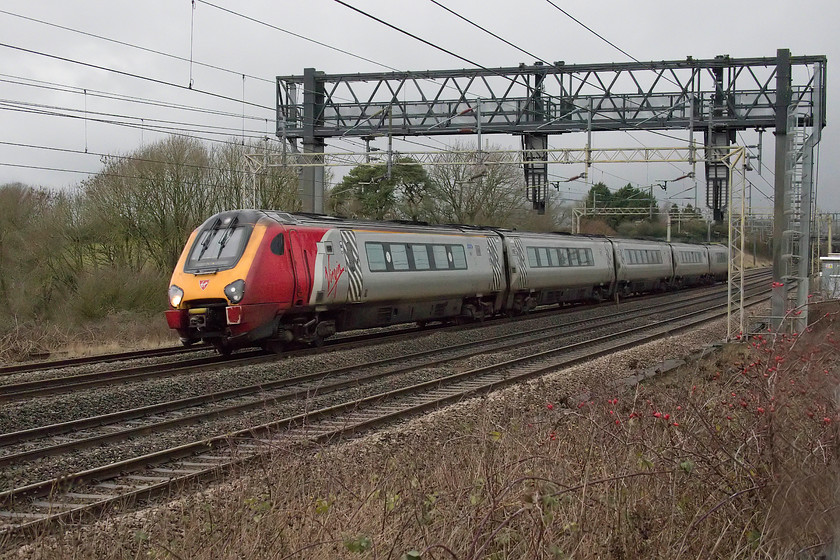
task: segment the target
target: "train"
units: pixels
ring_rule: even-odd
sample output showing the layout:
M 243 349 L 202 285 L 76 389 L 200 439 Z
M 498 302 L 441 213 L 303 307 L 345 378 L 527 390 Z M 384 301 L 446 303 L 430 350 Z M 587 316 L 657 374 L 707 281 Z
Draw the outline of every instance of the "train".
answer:
M 165 313 L 168 326 L 177 331 L 182 344 L 210 343 L 223 355 L 242 347 L 259 346 L 276 353 L 292 343 L 318 345 L 337 332 L 410 323 L 475 321 L 499 315 L 519 315 L 544 305 L 605 301 L 613 298 L 697 286 L 727 279 L 728 247 L 552 233 L 533 233 L 498 228 L 461 225 L 431 225 L 408 222 L 369 222 L 322 215 L 246 209 L 221 212 L 211 217 L 192 232 L 175 267 L 168 290 L 169 308 Z

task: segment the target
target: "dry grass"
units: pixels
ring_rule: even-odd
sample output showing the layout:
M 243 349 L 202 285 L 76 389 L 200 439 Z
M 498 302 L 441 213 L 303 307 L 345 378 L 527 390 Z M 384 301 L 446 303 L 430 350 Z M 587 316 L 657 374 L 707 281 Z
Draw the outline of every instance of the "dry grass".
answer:
M 58 324 L 54 322 L 19 322 L 13 321 L 0 332 L 0 363 L 10 363 L 34 359 L 61 358 L 92 355 L 155 347 L 177 345 L 178 339 L 168 327 L 162 312 L 154 315 L 120 312 L 111 314 L 101 319 L 86 322 L 82 325 L 76 324 Z
M 807 558 L 822 552 L 837 527 L 840 481 L 838 477 L 838 408 L 835 396 L 840 378 L 840 336 L 833 332 L 837 309 L 822 317 L 805 339 L 760 337 L 749 344 L 731 346 L 637 387 L 592 391 L 584 402 L 576 401 L 578 386 L 549 378 L 442 411 L 382 434 L 324 449 L 278 449 L 274 456 L 234 481 L 153 510 L 106 520 L 94 527 L 43 538 L 8 557 L 52 558 L 176 558 L 187 559 L 281 558 L 472 559 L 535 558 Z

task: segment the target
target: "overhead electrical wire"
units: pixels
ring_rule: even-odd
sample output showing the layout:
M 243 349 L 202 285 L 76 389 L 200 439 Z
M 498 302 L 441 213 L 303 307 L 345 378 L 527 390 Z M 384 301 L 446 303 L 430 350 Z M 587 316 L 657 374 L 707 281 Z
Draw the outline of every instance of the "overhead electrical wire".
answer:
M 295 37 L 341 53 L 391 70 L 398 71 L 400 70 L 376 61 L 310 38 L 252 17 L 212 3 L 206 0 L 196 0 L 196 2 L 206 5 L 227 13 L 290 35 Z
M 0 13 L 29 21 L 75 33 L 132 48 L 181 61 L 239 76 L 244 75 L 241 72 L 202 62 L 197 61 L 184 57 L 115 39 L 50 22 L 0 9 Z M 274 84 L 274 80 L 264 78 L 247 74 L 244 74 L 248 78 Z
M 542 62 L 546 62 L 542 58 L 527 51 L 515 44 L 476 23 L 468 18 L 458 13 L 436 0 L 429 0 L 433 3 L 446 11 L 488 34 L 521 52 L 533 58 Z M 551 62 L 547 64 L 554 66 Z
M 273 111 L 273 108 L 245 101 L 244 85 L 246 76 L 269 83 L 275 81 L 237 72 L 217 66 L 197 62 L 195 64 L 243 76 L 243 99 L 238 99 L 212 92 L 193 88 L 191 83 L 189 87 L 159 79 L 21 47 L 2 43 L 3 47 L 97 69 L 181 89 L 187 89 L 206 95 L 235 102 L 242 105 L 243 112 L 238 114 L 227 112 L 110 93 L 89 91 L 84 88 L 52 84 L 38 80 L 5 75 L 8 79 L 2 81 L 20 86 L 47 88 L 65 92 L 84 95 L 86 100 L 89 93 L 94 96 L 125 102 L 138 103 L 178 110 L 186 110 L 242 119 L 242 128 L 236 128 L 180 122 L 111 113 L 93 112 L 95 116 L 134 120 L 130 122 L 90 117 L 91 112 L 85 107 L 83 116 L 76 115 L 80 110 L 12 100 L 0 101 L 3 105 L 0 109 L 67 118 L 84 118 L 85 122 L 91 121 L 201 140 L 232 145 L 239 145 L 235 142 L 200 136 L 196 134 L 224 135 L 231 137 L 239 136 L 244 145 L 246 129 L 243 124 L 246 118 L 250 120 L 263 119 L 252 115 L 245 115 L 245 105 Z M 0 13 L 81 34 L 179 60 L 187 60 L 182 57 L 94 34 L 1 10 Z M 263 132 L 248 129 L 248 133 L 259 133 L 259 136 L 248 135 L 249 140 L 266 137 Z M 41 169 L 70 172 L 79 172 L 74 170 L 41 167 Z M 77 150 L 78 154 L 89 152 L 86 141 L 85 151 Z M 107 157 L 105 153 L 98 156 Z M 170 127 L 161 124 L 175 125 Z M 183 134 L 190 131 L 194 134 Z
M 269 110 L 273 112 L 275 108 L 243 100 L 201 89 L 193 88 L 172 82 L 151 77 L 94 64 L 56 55 L 5 43 L 0 43 L 1 47 L 39 56 L 92 68 L 158 84 L 198 93 L 216 98 L 234 102 L 262 109 Z
M 169 102 L 152 99 L 85 88 L 13 75 L 0 73 L 0 82 L 21 86 L 38 88 L 65 93 L 69 93 L 130 103 L 140 104 L 170 109 L 180 110 L 241 119 L 243 114 Z M 246 115 L 246 119 L 264 121 L 265 117 L 253 115 Z
M 100 177 L 111 177 L 123 179 L 138 180 L 145 180 L 149 179 L 148 177 L 133 175 L 126 175 L 104 171 L 88 171 L 64 168 L 32 165 L 4 162 L 0 162 L 0 167 L 8 167 L 57 172 L 69 173 Z M 207 183 L 183 180 L 181 182 L 187 185 L 195 186 L 199 187 L 206 186 Z
M 183 128 L 176 127 L 146 126 L 141 123 L 133 123 L 103 119 L 97 119 L 83 116 L 71 115 L 43 110 L 15 108 L 8 108 L 0 107 L 0 110 L 12 111 L 50 116 L 57 116 L 74 119 L 126 127 L 134 129 L 165 133 L 175 136 L 204 140 L 210 142 L 231 145 L 238 145 L 238 142 L 234 142 L 182 133 Z M 262 136 L 249 138 L 258 138 L 262 139 Z M 206 132 L 197 130 L 194 132 Z
M 239 118 L 247 118 L 257 120 L 263 120 L 262 118 L 251 115 L 245 115 L 205 109 L 161 102 L 106 92 L 101 92 L 35 80 L 13 76 L 5 76 L 21 80 L 29 80 L 38 84 L 32 84 L 7 80 L 0 80 L 32 87 L 52 87 L 51 89 L 85 95 L 89 94 L 100 97 L 164 107 L 190 110 Z M 160 51 L 121 41 L 41 20 L 9 12 L 1 9 L 1 13 L 88 36 L 180 60 L 187 61 L 212 68 L 273 83 L 272 81 L 212 65 L 209 65 Z M 377 62 L 308 38 L 303 36 L 266 23 L 208 2 L 201 2 L 223 11 L 265 25 L 272 28 L 361 59 L 392 69 L 392 68 Z M 172 132 L 170 127 L 153 126 L 146 124 L 127 123 L 100 119 L 94 119 L 98 122 L 108 124 L 127 126 L 134 128 L 139 128 L 153 132 Z M 148 119 L 140 117 L 93 112 L 102 116 L 113 116 L 143 121 L 161 122 L 175 124 L 186 124 L 175 121 L 165 121 L 157 119 Z M 79 118 L 71 115 L 41 111 L 23 111 L 53 116 Z M 218 134 L 212 131 L 205 130 L 206 126 L 202 129 L 192 129 L 191 132 Z M 46 107 L 54 109 L 59 109 L 73 112 L 78 110 L 56 107 Z M 117 71 L 115 72 L 145 79 L 149 78 Z M 46 56 L 53 56 L 46 53 L 39 53 L 25 49 L 18 49 L 28 52 L 32 52 Z M 218 141 L 212 138 L 196 137 L 203 140 Z M 85 65 L 89 64 L 73 60 L 68 61 Z M 244 129 L 236 129 L 237 134 L 241 130 L 244 137 Z M 239 103 L 243 100 L 230 99 Z M 248 136 L 250 140 L 258 137 Z M 112 69 L 103 68 L 109 71 L 116 71 Z M 61 60 L 66 60 L 61 57 L 55 57 Z M 262 132 L 260 131 L 248 130 L 251 132 Z M 8 45 L 1 45 L 13 48 L 16 48 Z M 95 65 L 89 65 L 97 68 L 101 68 Z M 178 134 L 180 136 L 195 136 Z M 195 91 L 199 91 L 192 88 L 187 88 Z M 232 127 L 226 129 L 232 131 Z M 85 111 L 86 115 L 91 112 Z M 182 127 L 177 130 L 184 130 Z M 223 127 L 213 127 L 223 129 Z M 263 108 L 269 107 L 259 106 Z
M 226 127 L 222 126 L 152 118 L 96 111 L 28 102 L 18 100 L 4 99 L 0 98 L 0 104 L 7 106 L 16 106 L 22 109 L 47 109 L 57 111 L 65 111 L 69 113 L 78 113 L 82 112 L 86 115 L 92 115 L 136 120 L 141 120 L 145 122 L 194 127 L 200 127 L 191 130 L 199 130 L 211 134 L 220 134 L 209 129 L 214 129 L 219 130 L 231 135 L 240 135 L 241 128 Z M 253 129 L 247 129 L 247 132 L 252 133 L 262 134 L 262 131 Z
M 398 32 L 417 40 L 435 49 L 445 53 L 471 65 L 483 70 L 496 73 L 497 75 L 510 81 L 516 83 L 516 80 L 482 65 L 441 46 L 427 40 L 356 7 L 349 4 L 343 0 L 334 0 L 335 2 Z M 683 140 L 663 133 L 658 133 L 659 135 L 682 141 Z M 580 109 L 588 111 L 589 109 L 585 107 L 580 107 Z M 619 120 L 604 115 L 611 120 Z M 600 110 L 593 112 L 601 114 Z M 587 83 L 584 79 L 580 81 Z M 607 91 L 602 86 L 602 90 Z M 553 98 L 556 96 L 549 96 Z M 437 1 L 436 4 L 440 5 Z
M 101 158 L 144 163 L 161 164 L 167 165 L 172 163 L 171 161 L 150 159 L 142 157 L 110 154 L 91 151 L 86 151 L 69 148 L 63 148 L 55 146 L 47 146 L 23 143 L 0 141 L 0 145 L 15 147 L 81 155 L 88 155 Z M 218 171 L 235 172 L 241 174 L 250 174 L 250 172 L 243 169 L 234 169 L 185 163 L 180 163 L 179 166 L 181 167 L 212 171 Z
M 230 14 L 253 22 L 294 36 L 366 61 L 399 72 L 400 70 L 379 62 L 369 59 L 330 45 L 320 42 L 241 13 L 217 5 L 205 0 L 195 0 L 198 2 L 215 8 Z M 446 53 L 472 65 L 483 69 L 490 70 L 481 65 L 402 29 L 340 0 L 335 1 L 378 22 Z M 520 48 L 494 33 L 464 17 L 436 1 L 431 0 L 437 5 L 464 20 L 523 52 L 529 56 L 539 59 L 541 58 Z M 662 134 L 665 136 L 682 141 L 682 139 Z M 446 145 L 440 141 L 442 146 Z
M 568 12 L 562 8 L 561 8 L 551 0 L 545 0 L 558 10 L 596 36 L 629 58 L 638 63 L 642 63 L 640 61 L 604 37 L 582 22 L 573 16 Z
M 543 63 L 552 67 L 556 67 L 555 63 L 549 62 L 543 58 L 533 54 L 504 38 L 444 5 L 437 0 L 430 0 L 431 2 L 473 26 L 527 55 Z M 621 49 L 569 14 L 555 5 L 559 9 L 565 14 L 572 19 L 600 38 L 616 48 L 625 55 L 637 62 L 641 63 L 640 61 L 625 51 Z M 663 133 L 656 131 L 649 131 L 668 138 L 682 141 L 682 139 Z M 606 93 L 606 88 L 597 84 L 589 84 L 593 87 L 600 89 Z M 587 80 L 571 75 L 571 78 L 580 80 L 583 84 L 587 84 Z M 675 84 L 675 82 L 666 77 L 665 79 Z M 579 107 L 584 110 L 588 110 L 588 108 Z M 636 103 L 640 108 L 642 104 Z
M 395 72 L 402 72 L 402 70 L 386 64 L 351 52 L 305 36 L 288 30 L 242 13 L 215 4 L 206 0 L 194 0 L 197 2 L 206 5 L 235 16 L 290 35 L 303 40 L 341 53 Z M 337 99 L 351 102 L 354 100 L 335 97 Z M 312 93 L 302 88 L 300 93 Z M 444 87 L 451 89 L 458 89 L 445 84 Z M 427 80 L 438 83 L 436 79 L 427 79 Z
M 430 0 L 431 2 L 445 10 L 451 14 L 512 47 L 529 56 L 552 67 L 556 67 L 556 64 L 549 62 L 544 59 L 525 50 L 504 38 L 444 5 L 437 0 Z M 639 61 L 595 32 L 590 28 L 572 16 L 567 12 L 561 9 L 565 14 L 597 36 L 610 44 L 635 61 Z M 683 139 L 670 135 L 656 131 L 651 131 L 668 138 L 677 140 L 683 142 Z M 628 134 L 635 141 L 645 147 L 647 146 L 627 131 L 622 131 Z M 597 84 L 589 84 L 606 92 L 606 88 Z M 681 171 L 674 163 L 669 164 Z M 578 78 L 585 84 L 586 80 Z

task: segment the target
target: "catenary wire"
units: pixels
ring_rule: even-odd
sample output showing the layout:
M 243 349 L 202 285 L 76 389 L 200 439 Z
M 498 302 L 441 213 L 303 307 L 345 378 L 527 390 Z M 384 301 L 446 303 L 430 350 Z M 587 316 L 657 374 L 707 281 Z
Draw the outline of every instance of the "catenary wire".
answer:
M 0 13 L 10 16 L 41 24 L 47 26 L 94 38 L 158 55 L 216 70 L 241 76 L 244 73 L 214 65 L 197 61 L 184 57 L 138 45 L 112 38 L 84 31 L 39 19 L 15 13 L 0 9 Z M 274 80 L 264 78 L 247 74 L 245 74 L 248 78 L 274 84 Z
M 27 87 L 38 88 L 65 93 L 69 93 L 118 101 L 193 112 L 242 119 L 242 114 L 163 101 L 147 98 L 126 95 L 69 85 L 0 73 L 0 82 Z M 264 121 L 265 117 L 253 115 L 246 115 L 246 119 Z
M 90 63 L 22 47 L 5 43 L 0 43 L 0 47 L 6 48 L 35 55 L 105 71 L 154 83 L 184 90 L 191 91 L 221 99 L 231 101 L 274 112 L 275 108 L 231 97 L 205 90 L 193 88 L 172 82 L 138 74 L 124 71 Z
M 114 113 L 88 110 L 29 102 L 11 99 L 4 99 L 0 98 L 0 104 L 10 108 L 15 106 L 22 109 L 46 109 L 56 111 L 64 111 L 68 114 L 77 113 L 84 113 L 85 116 L 92 115 L 125 119 L 140 120 L 150 123 L 160 123 L 164 124 L 197 127 L 193 129 L 211 134 L 219 134 L 210 129 L 222 131 L 232 135 L 238 135 L 244 129 L 214 125 L 171 120 L 159 119 Z M 246 129 L 246 132 L 260 134 L 264 131 L 253 129 Z
M 341 53 L 391 70 L 398 71 L 398 69 L 376 61 L 333 46 L 279 27 L 249 16 L 212 3 L 206 0 L 196 0 L 198 3 L 206 5 L 227 13 L 273 29 L 293 36 L 295 37 Z

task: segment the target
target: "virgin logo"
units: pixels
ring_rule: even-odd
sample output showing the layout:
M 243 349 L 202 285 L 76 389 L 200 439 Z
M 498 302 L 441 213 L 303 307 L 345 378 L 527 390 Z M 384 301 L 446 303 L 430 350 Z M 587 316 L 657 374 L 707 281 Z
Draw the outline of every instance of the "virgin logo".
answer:
M 209 284 L 209 280 L 200 280 L 199 282 L 199 286 L 201 290 L 205 290 Z
M 328 256 L 327 264 L 324 271 L 327 284 L 327 296 L 334 295 L 334 294 L 338 285 L 338 282 L 345 269 L 340 263 L 336 263 L 335 267 L 331 267 L 329 256 Z

